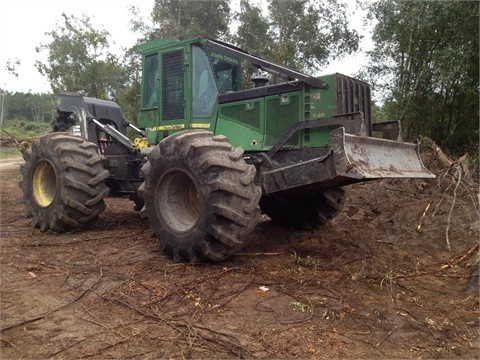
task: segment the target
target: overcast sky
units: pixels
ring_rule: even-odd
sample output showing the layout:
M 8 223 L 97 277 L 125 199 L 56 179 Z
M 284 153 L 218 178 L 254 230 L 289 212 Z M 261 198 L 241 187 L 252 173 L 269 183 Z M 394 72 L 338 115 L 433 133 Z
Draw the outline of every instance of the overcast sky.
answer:
M 129 22 L 131 16 L 128 11 L 130 5 L 138 6 L 143 16 L 148 17 L 153 7 L 154 0 L 2 0 L 0 4 L 0 87 L 13 92 L 17 91 L 24 92 L 50 92 L 50 87 L 46 78 L 40 75 L 34 65 L 36 60 L 41 60 L 41 55 L 35 52 L 35 47 L 49 39 L 45 34 L 55 28 L 56 22 L 63 22 L 62 12 L 80 17 L 84 13 L 90 17 L 95 29 L 104 29 L 109 32 L 116 48 L 133 46 L 137 37 L 130 29 Z M 9 58 L 14 62 L 17 58 L 21 63 L 17 70 L 19 74 L 18 79 L 8 73 L 4 68 Z
M 83 12 L 89 16 L 95 29 L 103 29 L 109 32 L 115 49 L 132 46 L 138 36 L 130 30 L 129 21 L 131 17 L 128 10 L 131 5 L 138 7 L 142 16 L 149 18 L 155 0 L 2 0 L 0 4 L 0 87 L 12 92 L 50 92 L 50 87 L 46 78 L 40 75 L 34 65 L 36 60 L 44 60 L 41 55 L 35 52 L 35 47 L 49 39 L 45 33 L 54 29 L 57 22 L 62 22 L 61 12 L 80 17 Z M 354 75 L 365 62 L 364 56 L 359 53 L 348 57 L 342 61 L 332 63 L 328 68 L 322 69 L 322 73 L 339 72 L 350 76 Z M 9 59 L 13 61 L 19 59 L 21 64 L 17 69 L 18 79 L 8 73 L 5 69 L 6 64 Z M 358 14 L 353 20 L 358 31 L 362 25 Z M 362 43 L 362 48 L 368 47 L 368 39 Z

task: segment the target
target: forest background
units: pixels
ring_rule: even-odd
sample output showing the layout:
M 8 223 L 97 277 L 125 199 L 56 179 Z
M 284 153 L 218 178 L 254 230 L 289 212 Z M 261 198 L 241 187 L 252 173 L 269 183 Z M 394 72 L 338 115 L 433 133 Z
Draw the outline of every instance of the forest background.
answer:
M 479 1 L 427 1 L 377 0 L 356 4 L 365 12 L 364 24 L 371 26 L 373 47 L 367 53 L 367 61 L 355 76 L 371 84 L 373 91 L 373 121 L 401 120 L 405 139 L 411 140 L 422 135 L 430 137 L 448 153 L 459 156 L 468 151 L 478 166 L 479 127 Z M 236 45 L 269 60 L 312 75 L 318 75 L 318 70 L 330 62 L 359 51 L 361 34 L 349 16 L 346 3 L 339 0 L 296 0 L 240 1 L 218 0 L 199 1 L 177 0 L 155 0 L 149 19 L 142 18 L 135 7 L 131 7 L 131 29 L 139 34 L 137 44 L 158 37 L 186 38 L 199 35 L 219 39 Z M 51 83 L 51 93 L 11 92 L 3 88 L 0 96 L 0 115 L 3 137 L 6 124 L 14 124 L 21 130 L 33 125 L 28 123 L 48 124 L 54 115 L 53 94 L 62 91 L 80 92 L 86 96 L 118 101 L 126 118 L 134 122 L 139 108 L 140 74 L 140 58 L 130 49 L 119 55 L 111 49 L 111 38 L 107 30 L 94 28 L 88 15 L 63 14 L 54 29 L 46 34 L 45 41 L 37 45 L 36 52 L 46 55 L 45 60 L 36 61 L 36 68 Z M 18 76 L 17 69 L 22 59 L 11 59 L 2 65 L 13 77 Z

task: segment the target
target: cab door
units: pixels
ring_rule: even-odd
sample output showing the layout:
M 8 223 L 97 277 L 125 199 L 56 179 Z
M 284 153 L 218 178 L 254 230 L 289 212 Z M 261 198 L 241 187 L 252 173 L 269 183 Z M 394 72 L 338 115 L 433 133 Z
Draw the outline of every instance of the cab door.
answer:
M 213 131 L 213 123 L 216 118 L 216 111 L 219 92 L 217 86 L 216 78 L 212 68 L 211 61 L 204 49 L 199 46 L 194 45 L 192 48 L 192 75 L 191 98 L 191 121 L 188 126 L 193 129 L 203 129 Z
M 146 130 L 147 136 L 150 143 L 157 143 L 157 137 L 156 128 L 158 124 L 159 112 L 159 92 L 158 88 L 160 71 L 160 62 L 158 53 L 151 53 L 144 56 L 143 64 L 142 81 L 141 106 L 137 121 L 137 126 Z

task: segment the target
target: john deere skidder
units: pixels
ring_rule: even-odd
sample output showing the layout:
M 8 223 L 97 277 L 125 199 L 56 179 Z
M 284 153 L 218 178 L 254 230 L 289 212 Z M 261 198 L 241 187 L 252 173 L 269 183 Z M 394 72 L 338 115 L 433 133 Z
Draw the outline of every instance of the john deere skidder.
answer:
M 143 210 L 163 249 L 176 260 L 199 261 L 221 261 L 238 252 L 245 244 L 263 212 L 275 222 L 288 228 L 311 229 L 324 224 L 342 209 L 350 184 L 380 178 L 429 178 L 434 176 L 421 165 L 418 144 L 402 142 L 399 122 L 372 124 L 370 108 L 370 90 L 367 84 L 340 74 L 312 77 L 270 62 L 228 44 L 202 37 L 189 40 L 157 39 L 136 47 L 143 57 L 141 108 L 135 127 L 125 120 L 118 105 L 113 102 L 83 97 L 77 94 L 60 94 L 56 96 L 57 116 L 53 123 L 53 132 L 36 140 L 24 154 L 25 164 L 20 167 L 24 178 L 20 183 L 27 215 L 32 217 L 33 226 L 42 230 L 67 231 L 91 227 L 105 208 L 104 198 L 109 194 L 128 195 L 134 201 L 136 210 Z M 242 65 L 244 61 L 285 81 L 269 85 L 266 75 L 253 78 L 255 88 L 242 88 Z M 133 142 L 127 136 L 127 126 L 140 134 Z

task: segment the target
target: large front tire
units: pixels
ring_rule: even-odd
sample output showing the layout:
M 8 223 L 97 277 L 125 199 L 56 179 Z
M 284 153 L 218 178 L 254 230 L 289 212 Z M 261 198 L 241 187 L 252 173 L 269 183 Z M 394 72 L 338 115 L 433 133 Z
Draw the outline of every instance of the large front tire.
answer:
M 297 230 L 312 230 L 320 227 L 328 222 L 338 214 L 344 206 L 350 187 L 345 186 L 312 193 L 296 195 L 286 195 L 275 197 L 263 197 L 260 203 L 262 211 L 269 216 L 274 223 L 281 226 Z
M 25 151 L 24 156 L 25 164 L 21 165 L 21 172 L 24 178 L 18 183 L 23 193 L 23 201 L 26 206 L 26 216 L 32 218 L 32 225 L 42 231 L 51 230 L 63 232 L 91 227 L 97 220 L 99 215 L 105 208 L 104 198 L 108 195 L 109 190 L 104 183 L 109 174 L 103 167 L 103 157 L 98 154 L 98 149 L 96 145 L 85 141 L 80 137 L 65 133 L 54 133 L 43 136 L 34 141 L 31 147 Z
M 145 201 L 146 213 L 154 234 L 158 237 L 162 248 L 175 260 L 186 260 L 191 262 L 212 261 L 222 261 L 237 253 L 244 245 L 249 235 L 260 220 L 260 210 L 258 205 L 261 195 L 261 189 L 254 184 L 255 167 L 246 163 L 243 158 L 243 149 L 233 148 L 225 136 L 215 136 L 209 131 L 186 131 L 169 136 L 157 145 L 149 155 L 147 163 L 143 166 L 141 174 L 145 180 L 139 190 Z

